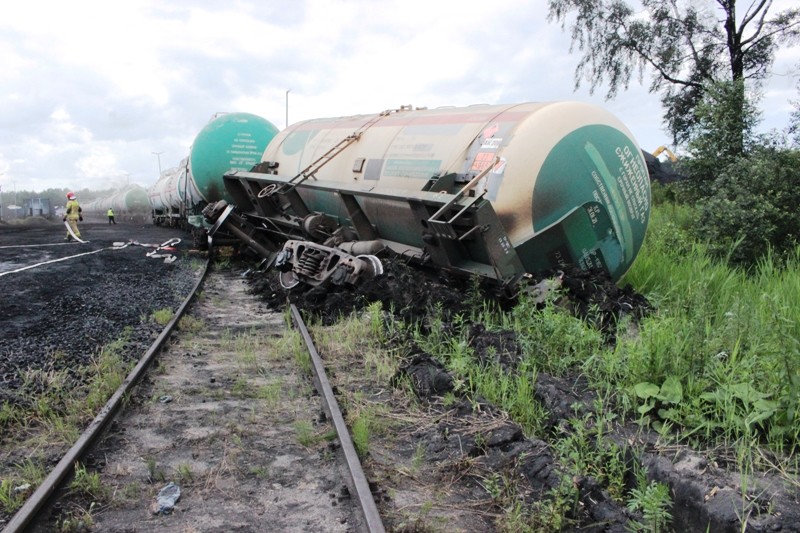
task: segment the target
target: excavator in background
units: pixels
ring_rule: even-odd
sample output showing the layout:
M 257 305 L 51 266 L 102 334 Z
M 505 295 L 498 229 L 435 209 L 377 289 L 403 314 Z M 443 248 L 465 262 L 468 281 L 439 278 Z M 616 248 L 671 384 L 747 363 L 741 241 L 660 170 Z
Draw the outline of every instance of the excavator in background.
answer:
M 662 145 L 651 153 L 642 150 L 650 177 L 651 182 L 657 182 L 664 184 L 686 179 L 686 177 L 675 170 L 673 164 L 678 163 L 678 157 L 667 147 Z M 666 154 L 667 159 L 663 161 L 658 157 L 662 154 Z
M 662 145 L 655 150 L 652 155 L 657 158 L 658 158 L 661 153 L 665 153 L 669 159 L 673 163 L 677 163 L 678 159 L 672 151 L 666 146 Z

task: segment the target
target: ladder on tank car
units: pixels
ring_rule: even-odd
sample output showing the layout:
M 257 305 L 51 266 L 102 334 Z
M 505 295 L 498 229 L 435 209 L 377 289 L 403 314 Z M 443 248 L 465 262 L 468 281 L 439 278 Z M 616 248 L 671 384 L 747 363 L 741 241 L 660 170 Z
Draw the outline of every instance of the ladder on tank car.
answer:
M 470 208 L 482 200 L 486 194 L 485 189 L 475 196 L 469 197 L 468 194 L 478 183 L 482 179 L 491 171 L 498 162 L 498 158 L 496 158 L 490 165 L 473 178 L 465 185 L 444 205 L 428 218 L 426 222 L 431 231 L 440 237 L 448 239 L 461 241 L 469 237 L 470 235 L 479 230 L 479 226 L 472 226 L 464 235 L 459 235 L 455 227 L 456 221 L 468 212 Z M 452 214 L 450 209 L 456 207 L 461 208 L 447 220 L 446 215 Z M 469 198 L 465 203 L 457 205 L 458 201 L 465 197 Z
M 375 116 L 363 124 L 355 131 L 330 148 L 327 152 L 311 163 L 304 169 L 290 180 L 279 187 L 274 187 L 268 186 L 261 190 L 258 195 L 261 198 L 275 194 L 285 195 L 293 192 L 296 187 L 311 177 L 315 179 L 315 175 L 319 170 L 353 143 L 359 140 L 362 134 L 383 118 L 395 111 L 393 110 L 386 110 Z

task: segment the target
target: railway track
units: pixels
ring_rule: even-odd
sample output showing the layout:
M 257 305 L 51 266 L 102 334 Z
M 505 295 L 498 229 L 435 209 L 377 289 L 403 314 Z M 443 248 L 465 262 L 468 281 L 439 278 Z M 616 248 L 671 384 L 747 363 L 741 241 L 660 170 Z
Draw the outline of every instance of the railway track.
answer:
M 75 463 L 90 464 L 99 475 L 100 503 L 91 510 L 91 522 L 98 531 L 153 531 L 166 529 L 208 531 L 261 531 L 265 528 L 284 531 L 384 531 L 381 521 L 324 372 L 316 375 L 330 420 L 337 422 L 343 454 L 331 443 L 330 425 L 320 420 L 320 397 L 310 393 L 308 382 L 298 373 L 293 346 L 281 345 L 286 326 L 283 316 L 263 309 L 246 291 L 245 280 L 229 271 L 214 271 L 194 287 L 202 290 L 197 302 L 190 307 L 191 295 L 96 420 L 3 531 L 7 533 L 25 530 L 50 531 L 55 525 L 48 515 L 76 521 L 90 512 L 81 497 L 69 496 L 49 506 L 56 512 L 42 513 L 47 501 L 63 481 L 72 475 Z M 158 492 L 171 483 L 181 494 L 173 509 L 158 511 Z M 114 416 L 124 396 L 132 395 L 130 405 L 114 422 L 114 426 L 94 450 L 89 448 Z M 160 350 L 156 366 L 135 392 L 130 392 Z M 292 318 L 304 334 L 310 350 L 315 351 L 298 312 Z M 346 456 L 347 470 L 336 458 Z M 170 338 L 169 333 L 177 323 L 179 328 Z M 367 511 L 356 511 L 356 504 Z
M 87 527 L 99 531 L 144 531 L 170 529 L 202 531 L 262 531 L 266 529 L 330 531 L 384 531 L 370 492 L 332 392 L 315 393 L 307 375 L 298 370 L 298 352 L 303 350 L 299 335 L 287 336 L 285 315 L 267 311 L 246 289 L 246 281 L 230 269 L 215 269 L 208 274 L 203 270 L 176 313 L 94 420 L 10 520 L 0 523 L 3 532 L 73 530 Z M 98 238 L 93 245 L 57 246 L 53 243 L 36 244 L 35 232 L 21 233 L 17 244 L 0 241 L 1 280 L 17 287 L 39 285 L 68 271 L 77 277 L 106 270 L 101 266 L 117 253 Z M 158 492 L 167 485 L 181 495 L 171 509 L 158 508 Z M 294 323 L 305 332 L 308 349 L 315 350 L 297 311 Z M 13 359 L 19 352 L 12 343 L 0 346 Z M 31 295 L 28 309 L 40 310 L 36 295 Z M 317 384 L 328 383 L 317 365 Z M 37 330 L 37 321 L 30 316 L 26 323 Z M 92 490 L 81 484 L 88 478 L 94 483 Z M 325 416 L 319 398 L 325 398 Z M 339 421 L 336 429 L 328 421 Z M 346 432 L 337 437 L 334 429 Z
M 173 317 L 120 386 L 113 394 L 103 408 L 73 446 L 71 447 L 10 522 L 4 530 L 10 533 L 21 531 L 34 522 L 39 513 L 54 493 L 73 472 L 75 463 L 81 461 L 111 422 L 122 406 L 124 398 L 133 392 L 133 388 L 142 378 L 156 356 L 164 345 L 175 327 L 194 297 L 198 287 L 202 284 L 208 271 L 208 262 L 199 280 Z
M 245 294 L 245 280 L 231 269 L 212 272 L 198 298 L 133 394 L 116 394 L 129 400 L 124 414 L 114 421 L 96 446 L 61 461 L 62 453 L 75 439 L 66 431 L 43 431 L 54 424 L 50 411 L 61 410 L 69 388 L 84 390 L 80 376 L 97 364 L 97 348 L 120 338 L 125 362 L 148 351 L 149 341 L 159 333 L 151 319 L 156 310 L 176 309 L 197 282 L 201 262 L 184 242 L 175 246 L 178 260 L 167 264 L 138 247 L 116 248 L 114 241 L 165 242 L 174 237 L 172 230 L 147 226 L 82 225 L 87 244 L 64 244 L 60 225 L 28 228 L 0 228 L 0 274 L 0 285 L 10 304 L 0 310 L 0 407 L 11 411 L 12 419 L 0 418 L 0 481 L 13 499 L 18 492 L 26 497 L 44 479 L 21 469 L 33 464 L 48 471 L 60 461 L 64 467 L 63 479 L 47 481 L 40 502 L 28 504 L 24 519 L 0 508 L 0 531 L 148 531 L 174 527 L 188 531 L 382 531 L 375 506 L 362 503 L 371 494 L 364 475 L 344 467 L 356 453 L 343 451 L 330 422 L 338 418 L 329 406 L 322 410 L 319 396 L 302 368 L 310 368 L 300 335 L 285 335 L 288 315 L 270 313 L 254 296 Z M 370 478 L 390 529 L 423 522 L 433 502 L 437 502 L 437 520 L 449 523 L 458 531 L 472 530 L 489 516 L 481 507 L 461 504 L 467 493 L 447 479 L 441 487 L 420 464 L 420 445 L 407 446 L 408 433 L 419 429 L 420 419 L 400 414 L 393 426 L 410 424 L 400 441 L 370 442 Z M 333 386 L 366 402 L 407 409 L 407 400 L 395 396 L 382 379 L 367 386 L 359 354 L 329 358 L 339 379 Z M 158 493 L 172 482 L 182 493 L 172 512 L 154 514 Z M 433 432 L 434 416 L 423 416 L 423 424 Z M 387 508 L 390 493 L 401 497 Z M 347 392 L 355 383 L 368 389 Z M 35 407 L 41 403 L 49 410 L 47 414 Z M 373 508 L 357 512 L 357 504 Z

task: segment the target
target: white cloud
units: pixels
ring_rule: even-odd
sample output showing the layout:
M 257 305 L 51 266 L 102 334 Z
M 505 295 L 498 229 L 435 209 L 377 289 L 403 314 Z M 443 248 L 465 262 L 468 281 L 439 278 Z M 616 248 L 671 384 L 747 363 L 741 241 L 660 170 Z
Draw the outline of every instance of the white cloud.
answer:
M 101 146 L 94 146 L 91 153 L 81 157 L 77 160 L 76 165 L 77 169 L 87 178 L 93 179 L 102 177 L 108 175 L 110 169 L 114 169 L 117 163 L 117 159 L 107 146 L 99 145 Z
M 104 0 L 76 0 L 69 2 L 32 0 L 0 4 L 0 55 L 5 73 L 0 79 L 0 165 L 8 164 L 0 183 L 24 183 L 31 188 L 103 186 L 124 178 L 148 187 L 158 175 L 157 151 L 165 169 L 187 155 L 193 138 L 216 111 L 244 111 L 263 116 L 282 129 L 286 119 L 286 93 L 289 89 L 289 121 L 381 111 L 407 104 L 426 107 L 570 99 L 595 102 L 608 108 L 625 122 L 643 147 L 652 149 L 669 141 L 662 129 L 659 99 L 635 82 L 614 101 L 604 102 L 603 93 L 573 92 L 576 55 L 568 54 L 570 39 L 559 25 L 545 21 L 546 5 L 523 0 L 465 3 L 461 0 L 276 0 L 264 3 L 253 0 L 127 0 L 121 3 Z M 775 63 L 776 78 L 764 92 L 765 123 L 780 125 L 787 119 L 787 98 L 795 97 L 800 47 L 779 51 Z M 775 7 L 791 6 L 795 0 L 775 0 Z

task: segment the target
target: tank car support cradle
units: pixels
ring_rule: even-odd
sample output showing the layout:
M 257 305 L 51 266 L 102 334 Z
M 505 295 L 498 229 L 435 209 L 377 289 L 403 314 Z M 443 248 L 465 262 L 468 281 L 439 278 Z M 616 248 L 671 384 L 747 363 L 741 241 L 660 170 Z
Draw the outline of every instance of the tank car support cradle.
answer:
M 468 220 L 462 220 L 460 225 L 456 224 L 454 219 L 459 217 L 451 218 L 447 227 L 426 224 L 430 214 L 430 207 L 424 203 L 413 199 L 408 199 L 409 205 L 417 216 L 429 230 L 423 233 L 423 239 L 426 244 L 424 250 L 434 264 L 442 268 L 457 271 L 467 275 L 476 274 L 495 279 L 504 286 L 514 286 L 526 273 L 524 266 L 490 203 L 485 200 L 470 208 Z
M 434 258 L 435 263 L 455 266 L 467 258 L 473 259 L 477 254 L 466 246 L 468 242 L 479 238 L 483 245 L 483 249 L 477 252 L 485 252 L 486 260 L 494 271 L 494 277 L 505 286 L 515 286 L 526 273 L 521 260 L 514 249 L 491 204 L 485 198 L 486 190 L 472 196 L 467 196 L 494 166 L 497 160 L 469 181 L 433 214 L 426 219 L 427 208 L 419 204 L 410 204 L 430 233 L 423 236 L 429 246 L 428 250 Z M 448 183 L 454 182 L 450 174 L 438 178 Z

